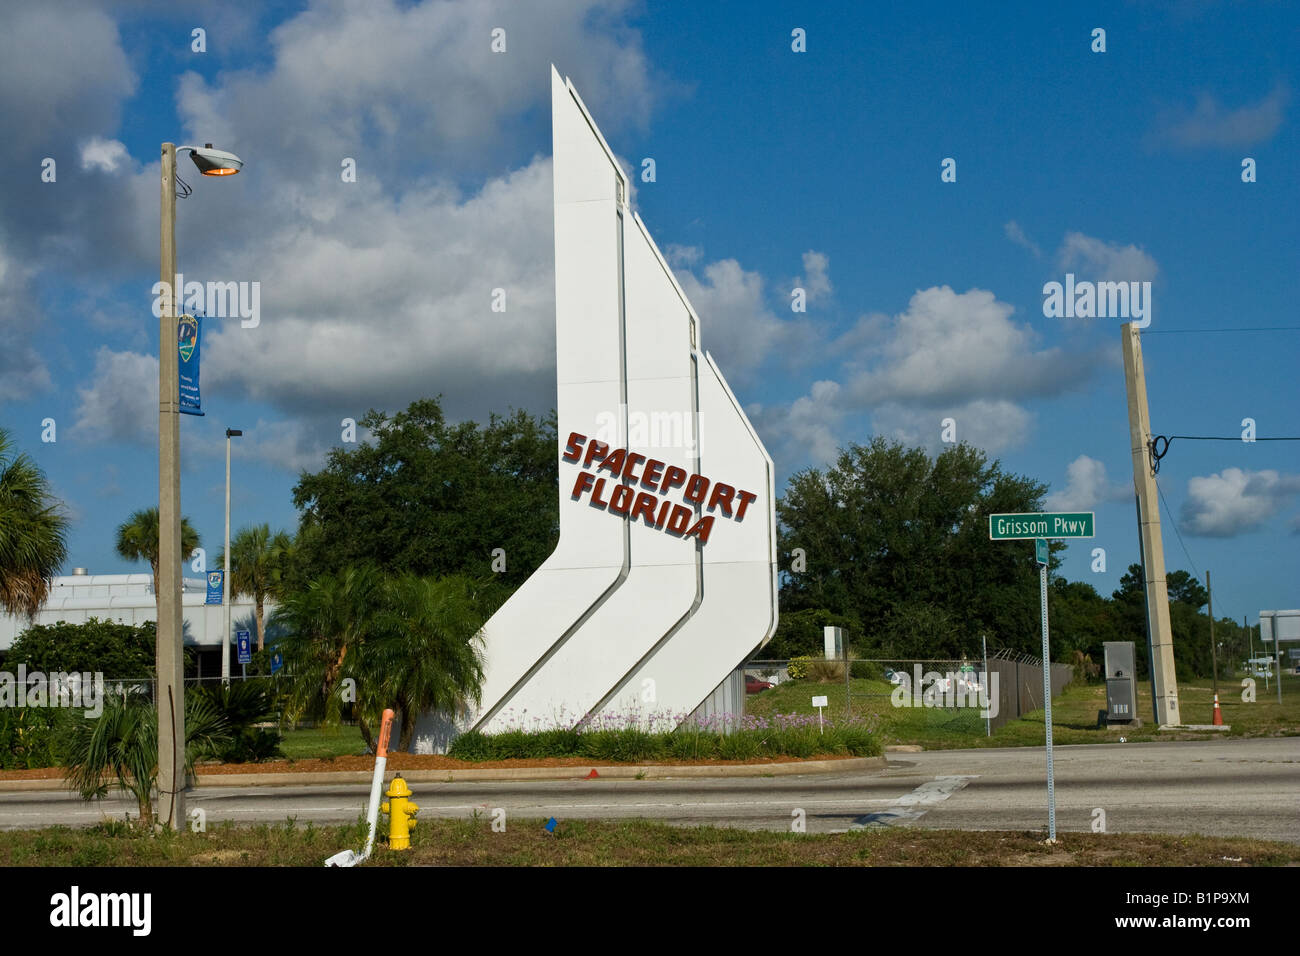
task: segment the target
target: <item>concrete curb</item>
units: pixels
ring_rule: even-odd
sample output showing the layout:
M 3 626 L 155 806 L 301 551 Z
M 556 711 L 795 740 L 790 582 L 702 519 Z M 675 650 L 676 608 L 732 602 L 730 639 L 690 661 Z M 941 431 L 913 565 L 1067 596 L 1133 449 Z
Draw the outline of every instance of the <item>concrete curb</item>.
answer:
M 750 777 L 866 771 L 886 768 L 885 757 L 812 760 L 763 764 L 721 765 L 633 765 L 603 766 L 598 764 L 569 767 L 541 767 L 389 771 L 385 776 L 400 775 L 410 783 L 494 782 L 586 779 L 594 768 L 601 779 L 617 780 L 726 777 Z M 368 784 L 372 779 L 373 771 L 331 771 L 234 774 L 199 774 L 196 784 L 197 788 Z M 8 792 L 68 790 L 62 778 L 32 780 L 0 780 L 0 794 Z

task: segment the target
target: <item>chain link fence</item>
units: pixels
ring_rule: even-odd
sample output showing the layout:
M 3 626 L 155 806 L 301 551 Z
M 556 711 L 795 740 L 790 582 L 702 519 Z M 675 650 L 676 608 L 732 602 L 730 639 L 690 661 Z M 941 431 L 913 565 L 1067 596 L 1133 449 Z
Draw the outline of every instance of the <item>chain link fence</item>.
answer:
M 751 660 L 740 668 L 746 691 L 746 712 L 768 712 L 770 700 L 780 699 L 782 707 L 806 711 L 813 697 L 826 697 L 825 714 L 829 719 L 876 717 L 888 723 L 892 733 L 905 736 L 908 731 L 989 736 L 1006 722 L 1043 707 L 1042 659 L 1001 649 L 986 656 L 932 659 L 880 658 Z M 1051 686 L 1054 699 L 1073 678 L 1073 668 L 1063 664 L 1051 664 Z M 787 691 L 767 700 L 760 696 L 772 689 L 794 684 L 805 690 L 810 700 L 792 698 Z

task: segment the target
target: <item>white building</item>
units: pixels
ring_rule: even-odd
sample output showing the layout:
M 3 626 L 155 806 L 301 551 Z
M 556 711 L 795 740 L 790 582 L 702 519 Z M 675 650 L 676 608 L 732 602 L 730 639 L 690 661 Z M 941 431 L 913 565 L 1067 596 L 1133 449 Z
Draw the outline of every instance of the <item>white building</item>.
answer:
M 92 617 L 135 626 L 155 620 L 157 611 L 151 575 L 147 573 L 92 575 L 76 568 L 73 574 L 55 578 L 47 601 L 33 621 L 21 616 L 0 614 L 0 653 L 6 653 L 20 634 L 34 624 L 83 623 Z M 183 578 L 184 644 L 197 650 L 200 676 L 219 674 L 223 610 L 221 605 L 206 605 L 206 582 L 204 578 Z M 256 641 L 255 612 L 251 599 L 241 599 L 230 603 L 232 630 L 248 629 Z M 272 606 L 269 602 L 265 607 L 268 617 Z M 129 678 L 143 675 L 109 675 Z M 232 648 L 231 659 L 236 659 Z

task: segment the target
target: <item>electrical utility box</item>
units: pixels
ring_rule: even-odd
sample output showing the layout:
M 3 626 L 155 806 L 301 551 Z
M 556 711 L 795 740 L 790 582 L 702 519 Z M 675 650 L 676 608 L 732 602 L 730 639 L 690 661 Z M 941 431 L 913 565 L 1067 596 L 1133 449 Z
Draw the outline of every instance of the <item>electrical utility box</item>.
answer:
M 837 660 L 842 658 L 844 654 L 843 631 L 842 627 L 824 626 L 824 649 L 826 660 Z
M 1134 642 L 1104 642 L 1104 672 L 1107 702 L 1106 720 L 1107 724 L 1129 724 L 1137 720 L 1135 659 Z

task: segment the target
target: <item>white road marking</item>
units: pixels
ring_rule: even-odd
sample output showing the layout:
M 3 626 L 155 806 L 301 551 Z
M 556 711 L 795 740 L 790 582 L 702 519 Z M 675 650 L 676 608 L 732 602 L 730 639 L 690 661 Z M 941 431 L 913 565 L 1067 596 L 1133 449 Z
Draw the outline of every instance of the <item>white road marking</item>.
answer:
M 898 799 L 888 809 L 861 817 L 853 822 L 850 829 L 881 827 L 911 823 L 923 816 L 931 807 L 942 802 L 968 785 L 971 780 L 977 779 L 979 775 L 948 775 L 937 777 Z

